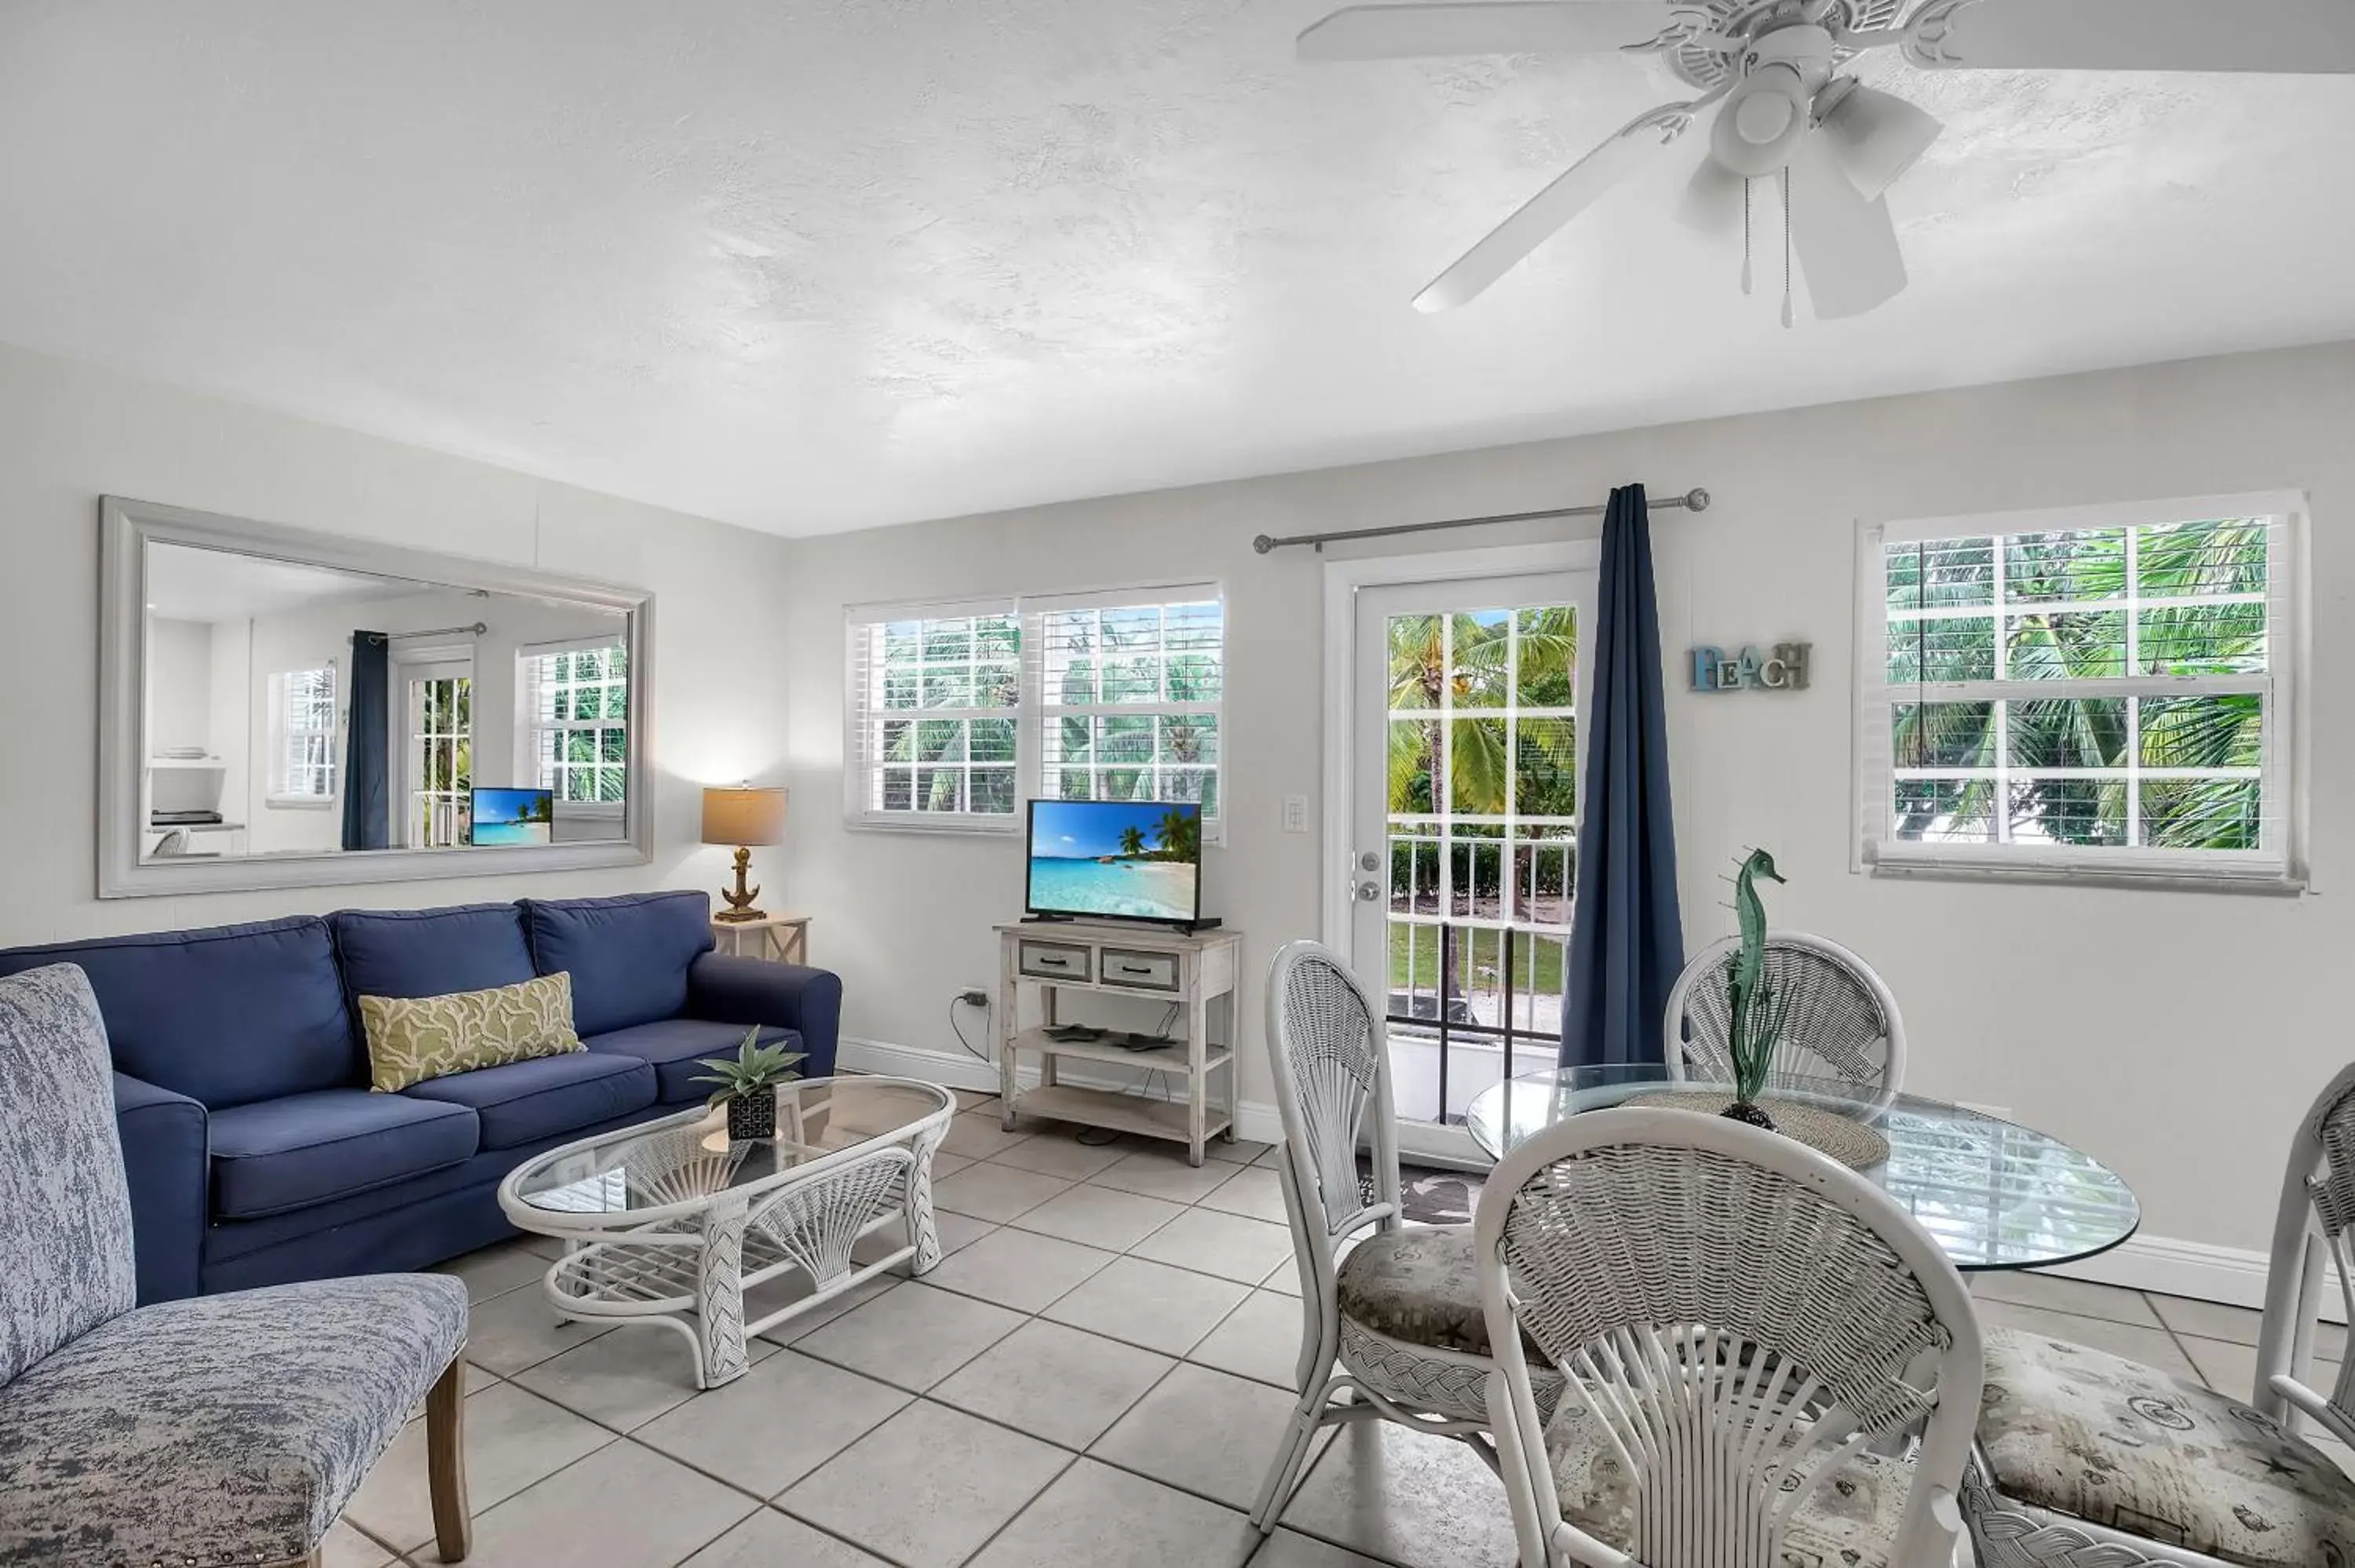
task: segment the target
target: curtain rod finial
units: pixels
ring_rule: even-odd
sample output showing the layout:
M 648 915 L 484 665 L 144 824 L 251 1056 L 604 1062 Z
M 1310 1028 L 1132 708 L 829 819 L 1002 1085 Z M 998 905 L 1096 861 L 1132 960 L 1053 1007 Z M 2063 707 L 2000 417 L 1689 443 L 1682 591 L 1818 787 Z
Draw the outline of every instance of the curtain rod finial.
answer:
M 1707 512 L 1712 504 L 1712 498 L 1708 489 L 1697 487 L 1687 493 L 1684 499 L 1686 507 L 1695 514 Z
M 1252 546 L 1255 552 L 1262 555 L 1269 554 L 1273 547 L 1274 542 L 1272 536 L 1263 534 L 1256 536 L 1252 542 Z

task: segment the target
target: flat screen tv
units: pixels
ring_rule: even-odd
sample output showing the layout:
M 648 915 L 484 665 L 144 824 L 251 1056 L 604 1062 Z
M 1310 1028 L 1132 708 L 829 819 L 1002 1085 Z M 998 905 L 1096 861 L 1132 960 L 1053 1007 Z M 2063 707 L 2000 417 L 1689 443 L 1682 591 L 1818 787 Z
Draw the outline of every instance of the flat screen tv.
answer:
M 1128 919 L 1191 927 L 1209 924 L 1200 919 L 1200 805 L 1193 802 L 1067 801 L 1039 800 L 1029 803 L 1026 908 L 1031 915 L 1049 917 Z
M 471 823 L 467 842 L 475 846 L 546 845 L 552 842 L 553 793 L 546 789 L 477 787 L 471 790 Z

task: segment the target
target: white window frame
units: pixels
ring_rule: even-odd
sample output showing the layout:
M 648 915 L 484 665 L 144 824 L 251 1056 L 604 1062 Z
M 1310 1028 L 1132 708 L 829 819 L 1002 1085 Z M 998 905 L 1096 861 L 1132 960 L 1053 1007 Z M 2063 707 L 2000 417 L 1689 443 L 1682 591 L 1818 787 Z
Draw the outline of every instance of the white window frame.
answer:
M 316 664 L 272 673 L 268 678 L 265 692 L 270 712 L 270 781 L 264 805 L 273 810 L 329 810 L 337 802 L 341 768 L 336 747 L 340 697 L 338 670 L 332 658 Z M 313 726 L 296 726 L 289 722 L 288 687 L 294 680 L 324 678 L 328 718 L 324 728 Z M 291 755 L 296 742 L 322 736 L 327 741 L 327 759 L 324 766 L 326 787 L 323 791 L 293 788 L 295 767 Z M 322 765 L 306 763 L 302 766 L 305 773 L 319 768 Z
M 518 645 L 516 654 L 515 779 L 532 779 L 533 788 L 556 790 L 554 804 L 559 816 L 576 820 L 620 820 L 624 816 L 630 771 L 628 752 L 635 737 L 634 713 L 615 723 L 610 719 L 543 721 L 539 715 L 542 686 L 538 670 L 540 660 L 562 654 L 601 651 L 628 654 L 627 639 L 618 633 Z M 612 801 L 568 801 L 542 768 L 538 742 L 542 734 L 552 730 L 559 734 L 578 729 L 599 731 L 619 727 L 624 734 L 624 756 L 621 765 L 624 799 Z M 627 699 L 630 682 L 625 674 L 620 683 Z
M 847 606 L 845 610 L 844 818 L 849 827 L 887 831 L 1018 834 L 1026 831 L 1028 803 L 1040 797 L 1045 725 L 1063 717 L 1110 714 L 1124 716 L 1162 716 L 1184 711 L 1214 717 L 1219 735 L 1217 756 L 1204 769 L 1216 774 L 1215 811 L 1204 816 L 1203 842 L 1221 845 L 1231 808 L 1223 696 L 1230 675 L 1226 596 L 1220 581 L 1137 585 L 1050 595 L 985 597 Z M 1220 700 L 1211 704 L 1128 703 L 1069 705 L 1044 702 L 1040 626 L 1047 614 L 1082 609 L 1126 609 L 1215 601 L 1220 607 Z M 880 760 L 871 755 L 879 721 L 901 715 L 915 718 L 1015 720 L 1015 810 L 1008 814 L 881 810 Z M 1016 700 L 1011 706 L 890 709 L 881 706 L 882 667 L 874 656 L 876 628 L 895 621 L 1011 615 L 1020 628 Z
M 1024 695 L 1029 742 L 1023 780 L 1023 800 L 1064 798 L 1045 793 L 1049 727 L 1064 719 L 1205 717 L 1212 722 L 1216 741 L 1214 756 L 1207 764 L 1192 769 L 1212 775 L 1212 809 L 1202 813 L 1202 842 L 1222 845 L 1229 811 L 1224 699 L 1228 670 L 1225 598 L 1220 583 L 1199 582 L 1033 597 L 1022 601 Z M 1156 609 L 1206 603 L 1218 606 L 1220 698 L 1209 702 L 1134 701 L 1069 704 L 1048 701 L 1043 627 L 1048 617 L 1075 612 Z M 1153 655 L 1162 661 L 1166 688 L 1167 650 Z M 1105 765 L 1091 762 L 1085 765 L 1093 773 Z M 1153 769 L 1160 765 L 1149 762 L 1138 766 Z M 1094 656 L 1101 665 L 1102 649 Z
M 2306 496 L 2299 493 L 2273 492 L 1867 524 L 1858 530 L 1853 869 L 1878 876 L 1923 876 L 2295 894 L 2307 888 L 2304 861 L 2307 683 Z M 1984 680 L 1892 687 L 1887 680 L 1890 625 L 1884 554 L 1886 546 L 1924 540 L 2034 535 L 2151 525 L 2214 518 L 2264 518 L 2269 524 L 2267 592 L 2268 671 L 2255 675 L 2180 677 L 2139 675 L 2079 680 Z M 2265 703 L 2261 814 L 2270 843 L 2254 852 L 2010 843 L 1967 844 L 1907 842 L 1891 837 L 1891 793 L 1897 779 L 1890 711 L 1893 703 L 2190 696 L 2250 693 Z M 1998 649 L 2004 647 L 2004 550 L 1998 545 L 1994 600 L 1973 612 L 1994 618 Z M 2129 577 L 2126 598 L 2084 604 L 2125 610 L 2130 640 L 2138 634 L 2138 584 Z M 2009 834 L 2001 784 L 2012 769 L 1998 746 L 1997 832 Z M 2130 833 L 2139 830 L 2129 805 Z
M 1020 603 L 1009 595 L 973 599 L 851 606 L 845 610 L 844 815 L 849 826 L 900 832 L 1011 833 L 1022 831 L 1028 778 L 1028 727 L 1022 721 L 1021 688 L 1025 682 L 1020 648 L 1016 651 L 1017 692 L 1014 705 L 922 707 L 920 689 L 915 708 L 884 706 L 885 665 L 875 655 L 875 640 L 883 627 L 896 622 L 1007 617 L 1020 624 Z M 1015 810 L 1009 813 L 934 812 L 882 808 L 883 759 L 874 755 L 879 724 L 901 720 L 1010 720 L 1016 736 Z M 983 662 L 969 655 L 968 669 Z M 952 765 L 971 768 L 970 761 Z

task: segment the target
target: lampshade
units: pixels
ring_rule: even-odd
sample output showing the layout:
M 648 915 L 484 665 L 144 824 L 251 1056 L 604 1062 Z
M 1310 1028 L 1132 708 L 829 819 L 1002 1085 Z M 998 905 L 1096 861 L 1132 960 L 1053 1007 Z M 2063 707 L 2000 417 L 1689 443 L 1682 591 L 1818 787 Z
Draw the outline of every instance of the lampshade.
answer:
M 1926 152 L 1943 132 L 1942 122 L 1921 108 L 1899 97 L 1859 84 L 1852 84 L 1823 115 L 1822 124 L 1850 182 L 1868 201 L 1878 199 Z
M 780 788 L 706 788 L 702 795 L 701 842 L 707 844 L 745 846 L 774 845 L 782 842 L 785 819 L 786 791 Z

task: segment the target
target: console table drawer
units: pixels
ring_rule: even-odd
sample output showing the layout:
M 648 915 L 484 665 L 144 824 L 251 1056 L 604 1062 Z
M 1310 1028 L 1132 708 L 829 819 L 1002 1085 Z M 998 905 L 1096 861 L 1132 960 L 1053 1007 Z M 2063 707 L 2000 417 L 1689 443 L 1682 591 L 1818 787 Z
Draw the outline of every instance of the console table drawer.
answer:
M 1172 992 L 1179 990 L 1179 958 L 1175 953 L 1131 951 L 1108 947 L 1102 948 L 1100 983 L 1105 986 Z
M 1088 947 L 1023 939 L 1018 944 L 1016 967 L 1019 973 L 1035 978 L 1086 983 L 1092 980 L 1092 951 Z

